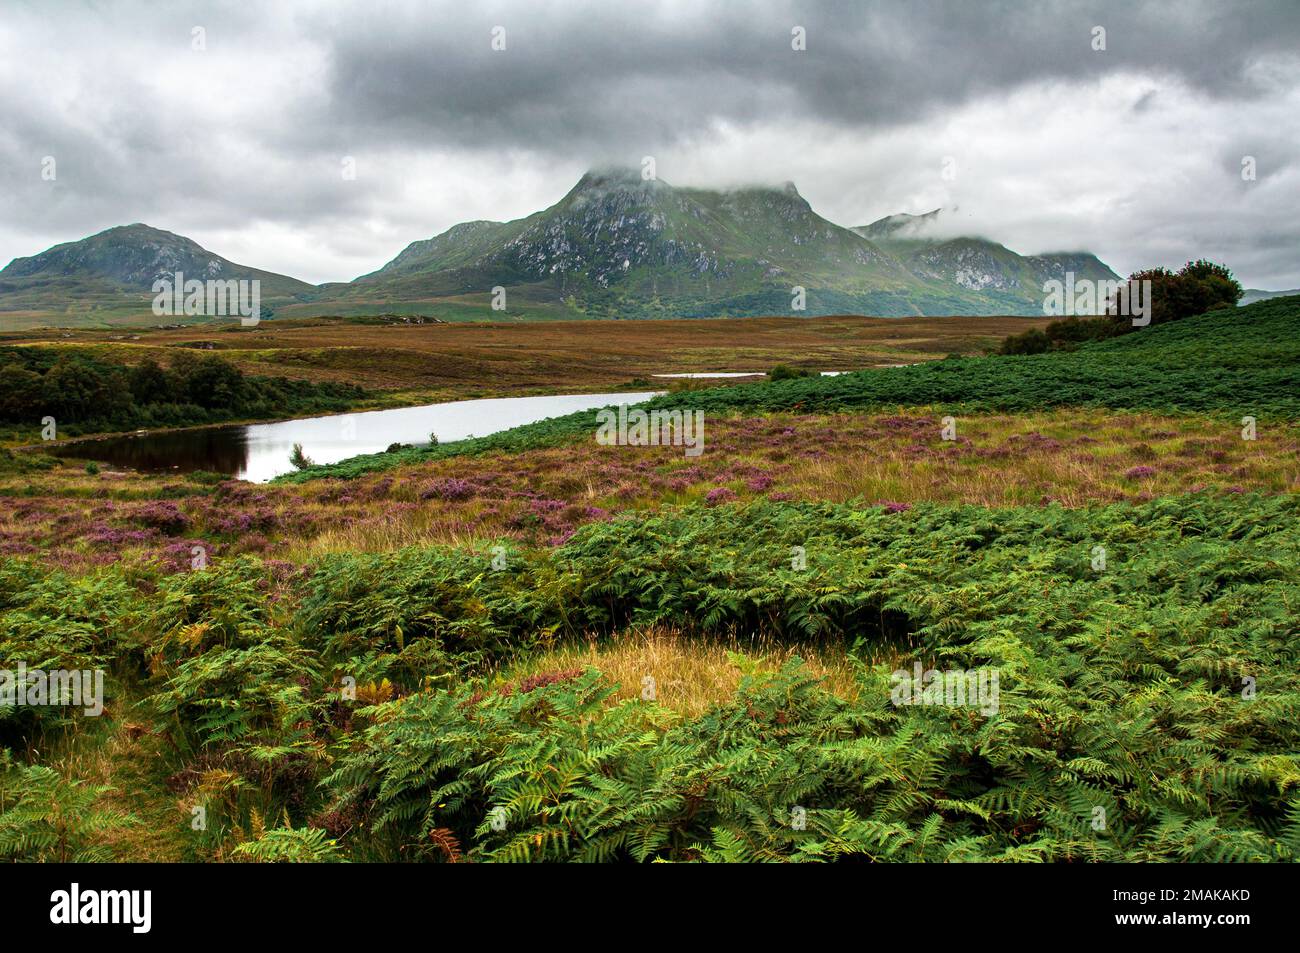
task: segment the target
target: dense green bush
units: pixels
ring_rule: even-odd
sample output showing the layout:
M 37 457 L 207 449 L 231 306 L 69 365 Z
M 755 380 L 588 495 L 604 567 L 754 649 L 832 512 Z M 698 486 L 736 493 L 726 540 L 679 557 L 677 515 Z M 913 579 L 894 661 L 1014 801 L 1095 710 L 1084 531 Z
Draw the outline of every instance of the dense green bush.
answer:
M 335 841 L 326 837 L 324 831 L 318 828 L 306 828 L 298 829 L 286 827 L 266 830 L 254 839 L 238 845 L 233 852 L 235 858 L 260 863 L 325 863 L 338 862 L 342 859 Z
M 175 739 L 183 739 L 191 748 L 232 747 L 272 761 L 290 752 L 304 740 L 320 700 L 318 658 L 290 636 L 284 623 L 288 615 L 275 613 L 268 597 L 273 577 L 259 561 L 245 557 L 223 564 L 221 569 L 174 574 L 163 579 L 141 628 L 147 635 L 149 670 L 165 678 L 163 689 L 149 700 L 172 724 Z
M 767 380 L 770 382 L 801 378 L 813 376 L 811 372 L 805 369 L 791 367 L 787 365 L 782 364 L 774 366 L 768 373 Z
M 1048 628 L 1058 625 L 1055 602 L 1029 607 L 1022 598 L 1027 583 L 1096 603 L 1108 618 L 1130 604 L 1138 616 L 1159 604 L 1190 626 L 1205 624 L 1194 604 L 1216 597 L 1231 584 L 1259 586 L 1258 610 L 1281 609 L 1288 568 L 1300 564 L 1297 501 L 1292 497 L 1198 496 L 1070 511 L 1059 506 L 1006 508 L 918 504 L 906 513 L 836 504 L 756 502 L 744 507 L 689 506 L 585 525 L 565 544 L 549 553 L 522 554 L 500 573 L 490 570 L 488 554 L 449 549 L 411 549 L 382 554 L 337 554 L 318 563 L 297 619 L 310 646 L 332 660 L 401 651 L 419 639 L 432 638 L 473 666 L 525 647 L 530 633 L 569 635 L 663 622 L 712 632 L 741 627 L 797 637 L 890 638 L 929 636 L 945 645 L 955 627 L 980 626 L 1006 612 Z M 1110 572 L 1091 570 L 1092 548 L 1105 546 Z M 803 547 L 808 569 L 792 569 L 791 551 Z
M 296 622 L 303 642 L 343 674 L 367 683 L 389 678 L 407 686 L 418 686 L 426 680 L 485 667 L 530 645 L 532 632 L 556 625 L 555 591 L 540 593 L 532 589 L 533 571 L 522 572 L 521 555 L 501 550 L 510 571 L 492 569 L 493 554 L 450 549 L 414 549 L 391 553 L 332 555 L 316 566 L 302 601 Z
M 577 626 L 656 621 L 697 628 L 727 626 L 891 641 L 903 662 L 1001 672 L 1001 707 L 992 718 L 962 707 L 890 705 L 889 666 L 863 666 L 861 697 L 851 705 L 825 692 L 798 669 L 747 681 L 735 700 L 692 722 L 671 726 L 657 706 L 637 701 L 611 707 L 594 673 L 503 695 L 468 688 L 424 692 L 374 708 L 362 744 L 345 755 L 330 781 L 343 806 L 365 819 L 354 846 L 367 856 L 444 856 L 450 843 L 481 859 L 821 859 L 856 853 L 880 860 L 1259 860 L 1299 858 L 1300 696 L 1294 587 L 1300 560 L 1299 504 L 1294 499 L 1198 498 L 1091 510 L 919 507 L 905 514 L 827 505 L 695 509 L 589 527 L 553 557 L 571 571 L 563 609 Z M 806 546 L 809 568 L 800 574 L 787 561 L 791 543 Z M 540 589 L 562 577 L 533 569 Z M 792 810 L 806 809 L 805 829 L 792 827 Z M 1093 569 L 1098 545 L 1106 547 L 1106 569 Z
M 1121 321 L 1109 317 L 1087 318 L 1072 316 L 1062 320 L 1049 323 L 1045 329 L 1031 329 L 1019 335 L 1008 336 L 1000 345 L 999 354 L 1006 355 L 1040 354 L 1053 349 L 1072 350 L 1082 343 L 1102 340 L 1135 330 L 1128 319 Z
M 168 678 L 165 689 L 151 699 L 160 713 L 174 717 L 175 736 L 190 739 L 193 747 L 233 745 L 268 763 L 290 754 L 307 740 L 304 723 L 311 718 L 313 697 L 310 691 L 316 679 L 314 658 L 299 646 L 278 637 L 247 648 L 212 649 L 180 664 Z
M 774 675 L 751 671 L 732 700 L 680 725 L 650 701 L 607 702 L 608 689 L 595 671 L 510 693 L 425 692 L 369 710 L 375 722 L 326 782 L 358 821 L 350 846 L 363 856 L 391 859 L 456 859 L 556 861 L 667 860 L 826 860 L 855 855 L 876 861 L 1300 860 L 1300 800 L 1285 800 L 1298 775 L 1287 745 L 1297 741 L 1295 685 L 1267 706 L 1160 678 L 1134 679 L 1125 651 L 1103 648 L 1085 661 L 1067 652 L 1047 655 L 997 648 L 1011 683 L 995 717 L 941 706 L 891 706 L 886 672 L 865 671 L 861 697 L 851 704 L 825 691 L 794 662 Z
M 105 671 L 128 658 L 132 647 L 127 635 L 139 624 L 141 604 L 136 589 L 117 572 L 77 577 L 60 572 L 50 572 L 31 563 L 0 558 L 0 668 L 14 673 L 21 661 L 29 671 Z M 10 706 L 0 700 L 0 745 L 31 743 L 50 727 L 66 725 L 83 715 L 87 706 Z M 105 693 L 111 692 L 111 684 L 105 681 Z
M 1170 322 L 1216 310 L 1235 307 L 1244 294 L 1243 288 L 1227 267 L 1204 259 L 1187 262 L 1177 273 L 1158 268 L 1137 272 L 1130 276 L 1130 281 L 1151 281 L 1152 295 L 1152 309 L 1151 320 L 1153 324 Z M 1119 309 L 1117 302 L 1110 302 L 1109 314 L 1117 314 Z

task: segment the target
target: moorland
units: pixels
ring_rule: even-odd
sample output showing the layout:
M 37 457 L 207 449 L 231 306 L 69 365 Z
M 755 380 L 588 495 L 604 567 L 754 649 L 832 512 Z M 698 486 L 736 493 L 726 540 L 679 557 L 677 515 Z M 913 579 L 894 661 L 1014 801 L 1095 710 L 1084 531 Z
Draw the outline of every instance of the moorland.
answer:
M 0 856 L 7 859 L 536 861 L 543 860 L 1283 861 L 1300 859 L 1300 587 L 1300 297 L 1280 297 L 1029 354 L 985 354 L 1026 319 L 810 319 L 797 326 L 703 321 L 473 326 L 307 322 L 242 331 L 28 332 L 13 347 L 78 350 L 129 367 L 201 340 L 246 375 L 361 388 L 361 400 L 470 395 L 455 375 L 498 393 L 615 388 L 663 371 L 799 368 L 853 373 L 673 389 L 647 406 L 704 413 L 708 449 L 693 459 L 678 446 L 600 445 L 591 412 L 475 439 L 401 448 L 252 485 L 207 473 L 138 475 L 22 450 L 0 460 L 0 657 L 33 669 L 105 671 L 105 711 L 0 704 Z M 996 704 L 898 703 L 899 672 L 996 672 Z

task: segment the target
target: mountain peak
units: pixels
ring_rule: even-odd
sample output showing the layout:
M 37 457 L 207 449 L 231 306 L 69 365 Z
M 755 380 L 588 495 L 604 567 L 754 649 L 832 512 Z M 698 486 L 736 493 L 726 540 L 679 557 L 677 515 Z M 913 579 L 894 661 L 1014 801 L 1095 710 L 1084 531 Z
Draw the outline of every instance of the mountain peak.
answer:
M 917 238 L 924 231 L 936 223 L 943 209 L 937 208 L 921 214 L 899 213 L 886 216 L 867 225 L 854 228 L 855 232 L 870 239 L 889 238 Z
M 570 191 L 569 196 L 577 196 L 589 194 L 626 193 L 630 192 L 644 194 L 672 188 L 656 178 L 645 178 L 640 169 L 626 166 L 610 166 L 590 169 L 584 174 Z
M 592 166 L 580 178 L 578 185 L 634 184 L 651 180 L 644 177 L 642 171 L 634 166 L 615 164 Z

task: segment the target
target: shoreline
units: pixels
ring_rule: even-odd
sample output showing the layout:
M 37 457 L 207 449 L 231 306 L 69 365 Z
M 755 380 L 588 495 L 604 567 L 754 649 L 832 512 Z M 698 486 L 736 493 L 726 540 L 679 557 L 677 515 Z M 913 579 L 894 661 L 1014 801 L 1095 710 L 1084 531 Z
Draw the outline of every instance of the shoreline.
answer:
M 428 401 L 419 399 L 376 406 L 362 407 L 341 411 L 305 414 L 286 417 L 242 419 L 202 424 L 184 425 L 89 434 L 38 443 L 3 447 L 13 452 L 37 452 L 49 448 L 73 446 L 79 444 L 134 437 L 157 436 L 170 433 L 285 423 L 319 418 L 458 403 L 475 400 L 494 400 L 544 397 L 585 396 L 589 394 L 618 393 L 622 391 L 597 389 L 590 391 L 574 391 L 563 393 L 551 393 L 499 394 Z M 639 392 L 628 387 L 629 394 Z

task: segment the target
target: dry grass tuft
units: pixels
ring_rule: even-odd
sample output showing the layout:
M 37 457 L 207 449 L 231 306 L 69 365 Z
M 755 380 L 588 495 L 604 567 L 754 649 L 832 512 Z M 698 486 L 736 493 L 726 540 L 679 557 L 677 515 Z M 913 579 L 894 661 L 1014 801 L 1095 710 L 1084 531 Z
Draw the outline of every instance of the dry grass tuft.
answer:
M 685 717 L 696 717 L 712 706 L 731 699 L 743 675 L 728 655 L 734 652 L 761 660 L 774 670 L 792 657 L 800 656 L 813 674 L 825 680 L 826 689 L 850 701 L 857 697 L 858 686 L 845 648 L 780 644 L 765 638 L 706 639 L 670 629 L 655 627 L 619 634 L 611 640 L 556 646 L 504 669 L 497 680 L 504 685 L 547 671 L 594 667 L 618 687 L 615 700 L 639 698 L 651 677 L 656 702 Z

